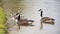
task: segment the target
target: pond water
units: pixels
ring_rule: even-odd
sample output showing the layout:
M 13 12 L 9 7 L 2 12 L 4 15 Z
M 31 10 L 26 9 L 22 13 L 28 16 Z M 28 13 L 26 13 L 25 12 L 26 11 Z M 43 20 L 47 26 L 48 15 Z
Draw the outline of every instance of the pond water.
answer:
M 60 34 L 60 22 L 59 24 L 60 20 L 60 0 L 23 0 L 19 2 L 21 3 L 20 4 L 24 5 L 25 6 L 18 5 L 22 7 L 23 7 L 24 10 L 23 10 L 21 14 L 25 16 L 25 18 L 30 19 L 36 21 L 32 24 L 35 26 L 21 26 L 20 30 L 14 33 L 17 34 Z M 37 10 L 42 9 L 43 9 L 43 16 L 45 16 L 50 17 L 55 19 L 55 23 L 54 21 L 55 24 L 54 25 L 48 24 L 44 24 L 43 22 L 43 27 L 44 28 L 40 29 L 41 26 L 40 21 L 41 16 L 40 18 L 40 12 Z
M 60 26 L 59 23 L 60 25 L 59 21 L 60 23 L 60 17 L 59 19 L 60 15 L 59 12 L 60 14 L 60 9 L 59 11 L 60 7 L 59 8 L 60 4 L 60 0 L 28 0 L 24 1 L 24 0 L 20 2 L 26 6 L 24 8 L 26 9 L 22 11 L 22 13 L 27 19 L 31 19 L 35 21 L 33 24 L 36 26 L 28 27 L 21 27 L 20 31 L 22 31 L 18 33 L 25 34 L 60 34 L 60 28 L 59 30 Z M 43 28 L 41 30 L 40 27 L 41 27 L 40 20 L 40 12 L 37 10 L 42 9 L 43 9 L 43 16 L 45 16 L 50 17 L 55 19 L 55 24 L 54 25 L 48 24 L 43 24 Z

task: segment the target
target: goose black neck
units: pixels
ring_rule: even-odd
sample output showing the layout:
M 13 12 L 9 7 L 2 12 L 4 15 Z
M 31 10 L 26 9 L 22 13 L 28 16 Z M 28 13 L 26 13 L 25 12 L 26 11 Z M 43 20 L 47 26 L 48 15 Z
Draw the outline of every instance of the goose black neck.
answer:
M 43 11 L 41 11 L 41 15 L 39 16 L 43 17 Z
M 18 20 L 20 20 L 20 14 L 17 19 Z

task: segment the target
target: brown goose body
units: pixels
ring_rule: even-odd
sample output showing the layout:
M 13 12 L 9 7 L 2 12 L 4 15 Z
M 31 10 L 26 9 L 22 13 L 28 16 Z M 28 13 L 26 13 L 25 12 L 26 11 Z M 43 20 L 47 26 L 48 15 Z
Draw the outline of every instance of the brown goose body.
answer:
M 18 24 L 19 30 L 21 25 L 24 26 L 28 26 L 28 25 L 32 26 L 32 24 L 34 21 L 33 20 L 21 19 L 20 19 L 17 24 Z
M 18 21 L 18 25 L 33 25 L 31 24 L 35 21 L 26 19 L 21 19 Z
M 53 24 L 54 24 L 55 19 L 48 17 L 42 17 L 41 19 L 41 23 Z

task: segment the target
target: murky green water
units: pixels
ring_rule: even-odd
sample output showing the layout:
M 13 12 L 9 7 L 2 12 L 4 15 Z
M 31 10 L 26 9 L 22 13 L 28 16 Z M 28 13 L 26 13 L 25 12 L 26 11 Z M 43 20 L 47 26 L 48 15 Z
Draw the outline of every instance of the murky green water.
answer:
M 20 4 L 18 5 L 24 9 L 25 10 L 20 9 L 18 10 L 22 10 L 22 15 L 26 16 L 25 17 L 25 18 L 34 20 L 35 22 L 32 24 L 36 26 L 34 26 L 30 27 L 32 26 L 21 26 L 21 29 L 17 32 L 15 33 L 20 34 L 60 34 L 60 22 L 59 24 L 60 20 L 60 17 L 59 19 L 60 15 L 60 0 L 23 0 L 19 2 Z M 43 15 L 43 16 L 47 16 L 55 19 L 55 24 L 54 25 L 48 24 L 43 24 L 43 28 L 41 30 L 40 27 L 41 27 L 40 20 L 40 12 L 38 11 L 40 8 L 43 9 L 44 14 Z M 9 10 L 8 9 L 8 11 L 9 11 Z

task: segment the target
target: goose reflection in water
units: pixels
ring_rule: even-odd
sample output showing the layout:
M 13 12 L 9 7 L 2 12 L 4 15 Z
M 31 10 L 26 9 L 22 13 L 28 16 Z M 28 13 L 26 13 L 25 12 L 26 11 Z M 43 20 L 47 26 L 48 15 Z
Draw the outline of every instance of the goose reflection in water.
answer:
M 41 11 L 41 16 L 40 14 L 41 18 L 40 20 L 41 24 L 41 30 L 43 27 L 43 23 L 47 24 L 51 24 L 54 25 L 55 23 L 54 24 L 55 19 L 48 17 L 43 17 L 43 12 L 41 8 L 40 10 L 37 11 Z

